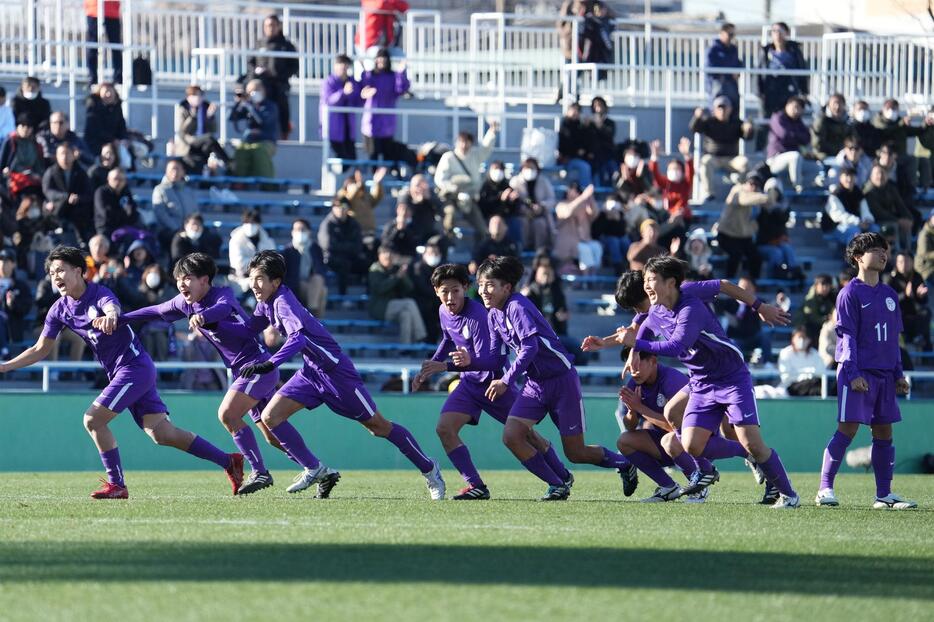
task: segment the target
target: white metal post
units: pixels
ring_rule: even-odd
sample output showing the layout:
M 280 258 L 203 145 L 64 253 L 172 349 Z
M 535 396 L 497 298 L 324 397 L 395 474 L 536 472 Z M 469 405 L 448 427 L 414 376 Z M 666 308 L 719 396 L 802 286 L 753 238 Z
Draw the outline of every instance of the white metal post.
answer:
M 97 17 L 97 73 L 99 82 L 104 76 L 104 52 L 102 46 L 102 42 L 104 34 L 104 28 L 105 0 L 98 0 Z
M 672 113 L 672 70 L 668 69 L 664 71 L 665 77 L 665 102 L 664 106 L 665 116 L 665 128 L 664 141 L 666 154 L 671 152 L 671 135 Z
M 306 101 L 307 97 L 306 86 L 307 82 L 306 77 L 307 66 L 305 53 L 299 56 L 299 122 L 299 144 L 305 144 L 306 140 Z

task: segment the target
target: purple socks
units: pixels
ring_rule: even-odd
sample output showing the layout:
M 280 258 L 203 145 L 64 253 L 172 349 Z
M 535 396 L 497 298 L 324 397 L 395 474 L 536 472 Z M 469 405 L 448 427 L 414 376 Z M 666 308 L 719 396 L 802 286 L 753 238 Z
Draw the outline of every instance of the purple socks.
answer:
M 290 458 L 306 469 L 315 469 L 320 465 L 320 461 L 314 456 L 305 443 L 297 429 L 288 422 L 285 421 L 270 429 L 271 434 L 277 439 Z
M 190 454 L 202 459 L 215 463 L 222 469 L 226 469 L 230 463 L 230 456 L 206 440 L 201 437 L 196 435 L 190 446 L 186 451 Z
M 693 458 L 687 451 L 683 451 L 677 458 L 672 458 L 674 463 L 689 480 L 696 470 L 701 470 L 698 463 L 698 459 Z
M 265 465 L 253 431 L 250 427 L 246 426 L 232 434 L 234 442 L 247 461 L 250 465 L 252 471 L 260 473 L 264 473 L 268 471 Z
M 466 483 L 475 487 L 481 487 L 485 485 L 474 465 L 471 459 L 468 448 L 462 444 L 447 454 L 454 467 L 459 471 Z
M 833 488 L 835 477 L 840 467 L 845 454 L 846 450 L 851 443 L 852 439 L 838 430 L 833 435 L 824 452 L 821 472 L 820 489 Z
M 770 457 L 764 462 L 758 463 L 765 474 L 768 481 L 782 494 L 789 496 L 793 496 L 796 494 L 790 483 L 786 472 L 777 451 L 772 448 Z
M 709 460 L 716 460 L 737 457 L 745 458 L 748 454 L 741 444 L 735 441 L 729 440 L 719 436 L 711 435 L 702 453 L 703 457 Z
M 603 446 L 602 449 L 604 456 L 603 460 L 597 465 L 603 468 L 611 468 L 618 469 L 627 467 L 631 462 L 626 457 L 619 453 L 613 452 Z
M 434 464 L 431 459 L 427 457 L 421 449 L 417 442 L 407 429 L 399 424 L 393 423 L 390 433 L 386 438 L 398 448 L 403 455 L 407 458 L 424 474 L 431 472 L 434 468 Z
M 553 445 L 549 445 L 548 449 L 544 452 L 541 452 L 547 464 L 563 481 L 567 481 L 571 476 L 569 471 L 559 457 L 556 452 Z
M 626 457 L 629 461 L 659 485 L 665 487 L 672 487 L 676 485 L 674 481 L 663 469 L 656 459 L 640 451 L 636 451 Z
M 125 485 L 118 447 L 104 452 L 100 452 L 100 457 L 106 472 L 108 482 L 124 487 Z
M 891 439 L 887 440 L 877 439 L 872 440 L 871 460 L 876 483 L 876 494 L 877 498 L 882 498 L 891 494 L 891 480 L 892 482 L 895 463 L 895 448 Z
M 526 469 L 549 485 L 560 486 L 565 482 L 550 468 L 542 454 L 537 452 L 532 458 L 521 462 Z

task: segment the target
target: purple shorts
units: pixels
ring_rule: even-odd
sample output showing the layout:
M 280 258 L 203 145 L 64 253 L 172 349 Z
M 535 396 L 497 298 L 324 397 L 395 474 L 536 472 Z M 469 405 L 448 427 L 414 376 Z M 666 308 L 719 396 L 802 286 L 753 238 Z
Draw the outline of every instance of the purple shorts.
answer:
M 518 391 L 513 387 L 509 387 L 505 393 L 494 401 L 489 400 L 485 395 L 488 383 L 482 384 L 468 380 L 461 380 L 447 398 L 441 410 L 442 414 L 448 412 L 468 414 L 471 418 L 470 425 L 477 425 L 482 411 L 486 412 L 499 422 L 504 424 L 518 395 Z
M 156 372 L 153 362 L 148 356 L 141 354 L 126 364 L 118 367 L 112 375 L 108 371 L 109 383 L 93 402 L 118 414 L 128 408 L 138 426 L 143 429 L 143 416 L 154 414 L 168 413 L 167 407 L 160 397 L 156 389 Z
M 540 422 L 546 415 L 550 414 L 558 429 L 561 436 L 575 436 L 585 433 L 585 421 L 580 380 L 576 370 L 572 368 L 562 375 L 539 382 L 528 378 L 508 415 L 510 416 Z
M 865 392 L 856 392 L 851 387 L 851 382 L 855 377 L 847 377 L 841 369 L 838 373 L 838 421 L 868 425 L 889 424 L 901 421 L 900 409 L 897 402 L 895 385 L 896 381 L 894 373 L 885 371 L 863 370 L 857 373 L 868 382 L 869 390 Z
M 301 404 L 310 410 L 324 404 L 338 415 L 361 422 L 370 420 L 377 413 L 377 407 L 356 370 L 350 362 L 342 362 L 326 373 L 320 372 L 306 365 L 286 382 L 279 390 L 277 394 Z
M 227 391 L 237 391 L 259 401 L 249 412 L 251 418 L 254 423 L 258 423 L 261 419 L 262 412 L 271 397 L 275 394 L 280 375 L 278 368 L 266 374 L 256 374 L 247 378 L 238 376 L 229 387 Z
M 734 384 L 717 385 L 706 383 L 691 383 L 689 400 L 686 406 L 681 428 L 700 427 L 708 430 L 713 433 L 717 433 L 725 415 L 732 425 L 759 425 L 758 412 L 751 377 L 747 376 Z

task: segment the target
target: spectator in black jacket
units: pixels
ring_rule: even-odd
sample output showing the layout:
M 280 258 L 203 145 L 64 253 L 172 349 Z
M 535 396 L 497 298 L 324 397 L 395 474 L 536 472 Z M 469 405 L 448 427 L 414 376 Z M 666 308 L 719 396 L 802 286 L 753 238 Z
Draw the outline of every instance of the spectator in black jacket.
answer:
M 434 343 L 440 338 L 441 330 L 438 309 L 438 299 L 431 281 L 431 276 L 435 268 L 441 263 L 443 252 L 435 238 L 427 243 L 420 257 L 409 265 L 409 276 L 413 286 L 411 294 L 417 305 L 427 332 L 426 342 Z
M 843 149 L 845 139 L 853 134 L 854 130 L 848 116 L 846 102 L 844 96 L 839 93 L 834 93 L 829 99 L 825 107 L 815 114 L 814 120 L 810 129 L 812 150 L 817 158 L 822 161 L 835 156 Z
M 282 251 L 286 264 L 286 276 L 285 283 L 316 317 L 323 317 L 326 305 L 327 293 L 325 282 L 326 269 L 322 250 L 314 237 L 310 223 L 304 219 L 296 219 L 293 223 L 291 233 L 291 244 Z
M 870 175 L 870 180 L 864 188 L 865 199 L 876 224 L 881 227 L 882 232 L 889 240 L 896 252 L 911 249 L 911 230 L 914 221 L 911 212 L 905 204 L 900 195 L 896 184 L 888 179 L 884 167 L 877 162 L 873 166 Z
M 42 187 L 46 200 L 45 209 L 61 221 L 70 223 L 76 230 L 81 241 L 86 244 L 94 233 L 93 220 L 93 201 L 94 195 L 90 180 L 85 172 L 76 162 L 76 150 L 69 142 L 59 142 L 54 153 L 54 163 L 45 171 L 42 181 Z
M 49 127 L 39 132 L 37 136 L 37 140 L 43 151 L 43 155 L 48 165 L 54 163 L 56 156 L 56 147 L 62 143 L 68 143 L 73 148 L 80 163 L 85 167 L 91 166 L 95 160 L 95 155 L 89 148 L 83 139 L 70 129 L 68 116 L 64 112 L 54 111 L 49 118 Z
M 760 54 L 759 69 L 786 70 L 808 70 L 809 66 L 797 42 L 789 39 L 790 29 L 785 22 L 776 22 L 770 27 L 771 42 L 763 47 Z M 807 75 L 762 74 L 757 77 L 758 92 L 764 117 L 769 117 L 774 113 L 783 109 L 789 98 L 795 95 L 805 98 L 809 93 L 809 80 Z
M 895 260 L 895 269 L 885 278 L 885 282 L 897 292 L 904 331 L 905 343 L 913 343 L 920 346 L 926 352 L 931 351 L 931 313 L 928 302 L 928 288 L 922 276 L 915 270 L 913 256 L 908 252 L 904 251 L 897 254 Z
M 593 172 L 588 160 L 590 151 L 586 134 L 586 127 L 581 118 L 581 108 L 579 104 L 573 103 L 568 106 L 559 128 L 558 151 L 558 161 L 568 172 L 571 179 L 575 178 L 583 188 L 592 183 Z
M 764 326 L 758 315 L 751 307 L 731 299 L 722 300 L 718 299 L 715 304 L 718 311 L 726 316 L 727 322 L 727 334 L 742 351 L 745 358 L 752 363 L 763 363 L 771 360 L 771 331 Z M 757 289 L 755 280 L 747 276 L 739 278 L 737 285 L 755 297 Z M 761 352 L 758 360 L 750 355 L 757 349 Z
M 364 255 L 361 230 L 358 222 L 348 215 L 350 204 L 346 198 L 341 198 L 334 201 L 331 211 L 322 221 L 318 229 L 318 242 L 324 254 L 325 265 L 337 275 L 338 291 L 340 295 L 346 295 L 349 280 L 353 275 L 365 275 L 369 268 L 369 263 Z
M 385 225 L 382 232 L 380 245 L 389 248 L 395 255 L 410 261 L 415 256 L 418 243 L 416 239 L 416 233 L 412 228 L 412 214 L 411 209 L 406 203 L 398 203 L 396 209 L 396 218 Z
M 510 178 L 506 175 L 503 161 L 494 161 L 490 165 L 479 194 L 478 205 L 484 217 L 488 221 L 494 215 L 502 216 L 507 222 L 509 236 L 519 247 L 523 245 L 523 219 L 521 196 L 510 184 Z
M 437 220 L 443 212 L 443 205 L 433 191 L 428 178 L 422 174 L 416 174 L 411 179 L 407 188 L 401 192 L 398 200 L 409 205 L 412 211 L 412 226 L 419 244 L 423 244 L 430 238 L 438 233 Z
M 860 142 L 864 151 L 868 154 L 875 154 L 882 144 L 882 133 L 873 123 L 873 117 L 869 105 L 866 101 L 860 100 L 854 104 L 852 116 L 853 118 L 853 130 Z
M 568 320 L 570 316 L 560 281 L 556 278 L 554 266 L 550 263 L 540 263 L 536 268 L 533 276 L 533 280 L 528 286 L 526 295 L 541 312 L 552 327 L 559 336 L 567 335 Z
M 87 99 L 84 138 L 92 152 L 99 153 L 103 145 L 107 143 L 126 140 L 128 136 L 126 122 L 124 118 L 120 99 L 113 84 L 106 82 L 100 84 L 96 94 L 91 94 Z
M 283 140 L 287 139 L 291 130 L 289 102 L 290 78 L 297 75 L 299 70 L 299 61 L 297 57 L 286 58 L 278 57 L 259 56 L 250 59 L 249 68 L 251 76 L 259 78 L 265 84 L 267 96 L 277 104 L 281 136 Z M 297 48 L 282 34 L 282 23 L 277 15 L 271 14 L 263 21 L 263 33 L 265 38 L 257 49 L 262 52 L 282 52 L 295 53 Z
M 24 113 L 17 118 L 16 130 L 5 141 L 0 149 L 0 167 L 5 185 L 14 201 L 18 201 L 21 195 L 28 191 L 36 192 L 41 184 L 41 176 L 45 168 L 45 162 L 42 156 L 42 150 L 35 138 L 35 129 L 28 115 Z
M 17 277 L 16 272 L 17 265 L 15 252 L 11 249 L 2 249 L 0 253 L 0 356 L 7 358 L 10 353 L 9 344 L 23 341 L 25 337 L 26 317 L 32 307 L 33 301 L 30 287 L 26 282 Z
M 126 175 L 122 169 L 118 167 L 110 171 L 107 178 L 107 184 L 97 189 L 94 195 L 94 226 L 97 233 L 110 237 L 118 228 L 130 226 L 138 227 L 140 223 L 137 206 L 126 183 Z
M 739 153 L 739 140 L 751 138 L 753 131 L 752 124 L 733 115 L 732 104 L 728 96 L 718 96 L 713 103 L 712 115 L 707 116 L 702 108 L 697 108 L 689 125 L 689 131 L 703 135 L 702 147 L 703 151 L 700 162 L 700 179 L 703 196 L 707 198 L 715 198 L 714 177 L 718 171 L 725 170 L 741 176 L 748 171 L 748 159 Z
M 93 190 L 106 185 L 109 172 L 119 166 L 118 157 L 118 151 L 115 143 L 106 143 L 101 146 L 97 160 L 88 170 L 88 176 Z
M 592 114 L 586 125 L 588 147 L 588 158 L 590 162 L 593 176 L 596 176 L 599 184 L 608 184 L 618 165 L 614 158 L 615 152 L 615 144 L 616 124 L 609 116 L 609 109 L 604 97 L 597 96 L 592 99 L 591 106 Z
M 42 96 L 40 83 L 37 78 L 31 76 L 23 79 L 20 88 L 12 101 L 12 108 L 14 119 L 19 119 L 20 115 L 27 115 L 31 125 L 36 131 L 48 127 L 49 118 L 51 113 L 51 106 L 48 100 Z
M 492 256 L 510 256 L 519 257 L 519 250 L 516 244 L 507 237 L 507 226 L 505 220 L 500 216 L 493 216 L 490 220 L 488 226 L 488 235 L 477 244 L 473 253 L 473 260 L 479 265 L 485 260 Z
M 615 274 L 621 274 L 626 268 L 626 253 L 631 241 L 627 233 L 627 225 L 623 215 L 623 206 L 615 196 L 611 196 L 605 203 L 605 209 L 601 210 L 591 225 L 591 236 L 602 244 L 604 251 L 604 256 L 612 267 Z
M 187 216 L 183 225 L 183 229 L 174 235 L 171 244 L 171 260 L 173 265 L 180 259 L 192 253 L 199 252 L 204 253 L 217 260 L 221 259 L 220 249 L 222 242 L 221 237 L 212 230 L 205 227 L 202 215 L 196 212 Z

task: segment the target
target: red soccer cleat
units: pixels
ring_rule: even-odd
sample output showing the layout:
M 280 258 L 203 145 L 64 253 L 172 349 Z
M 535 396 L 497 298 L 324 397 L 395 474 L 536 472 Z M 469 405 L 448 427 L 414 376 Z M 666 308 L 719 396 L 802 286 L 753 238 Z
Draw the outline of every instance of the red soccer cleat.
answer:
M 101 488 L 91 493 L 91 499 L 128 499 L 128 490 L 125 486 L 121 486 L 101 479 L 102 484 Z
M 232 486 L 233 494 L 236 495 L 238 490 L 243 483 L 244 475 L 244 458 L 242 454 L 238 453 L 229 454 L 230 460 L 225 472 Z

